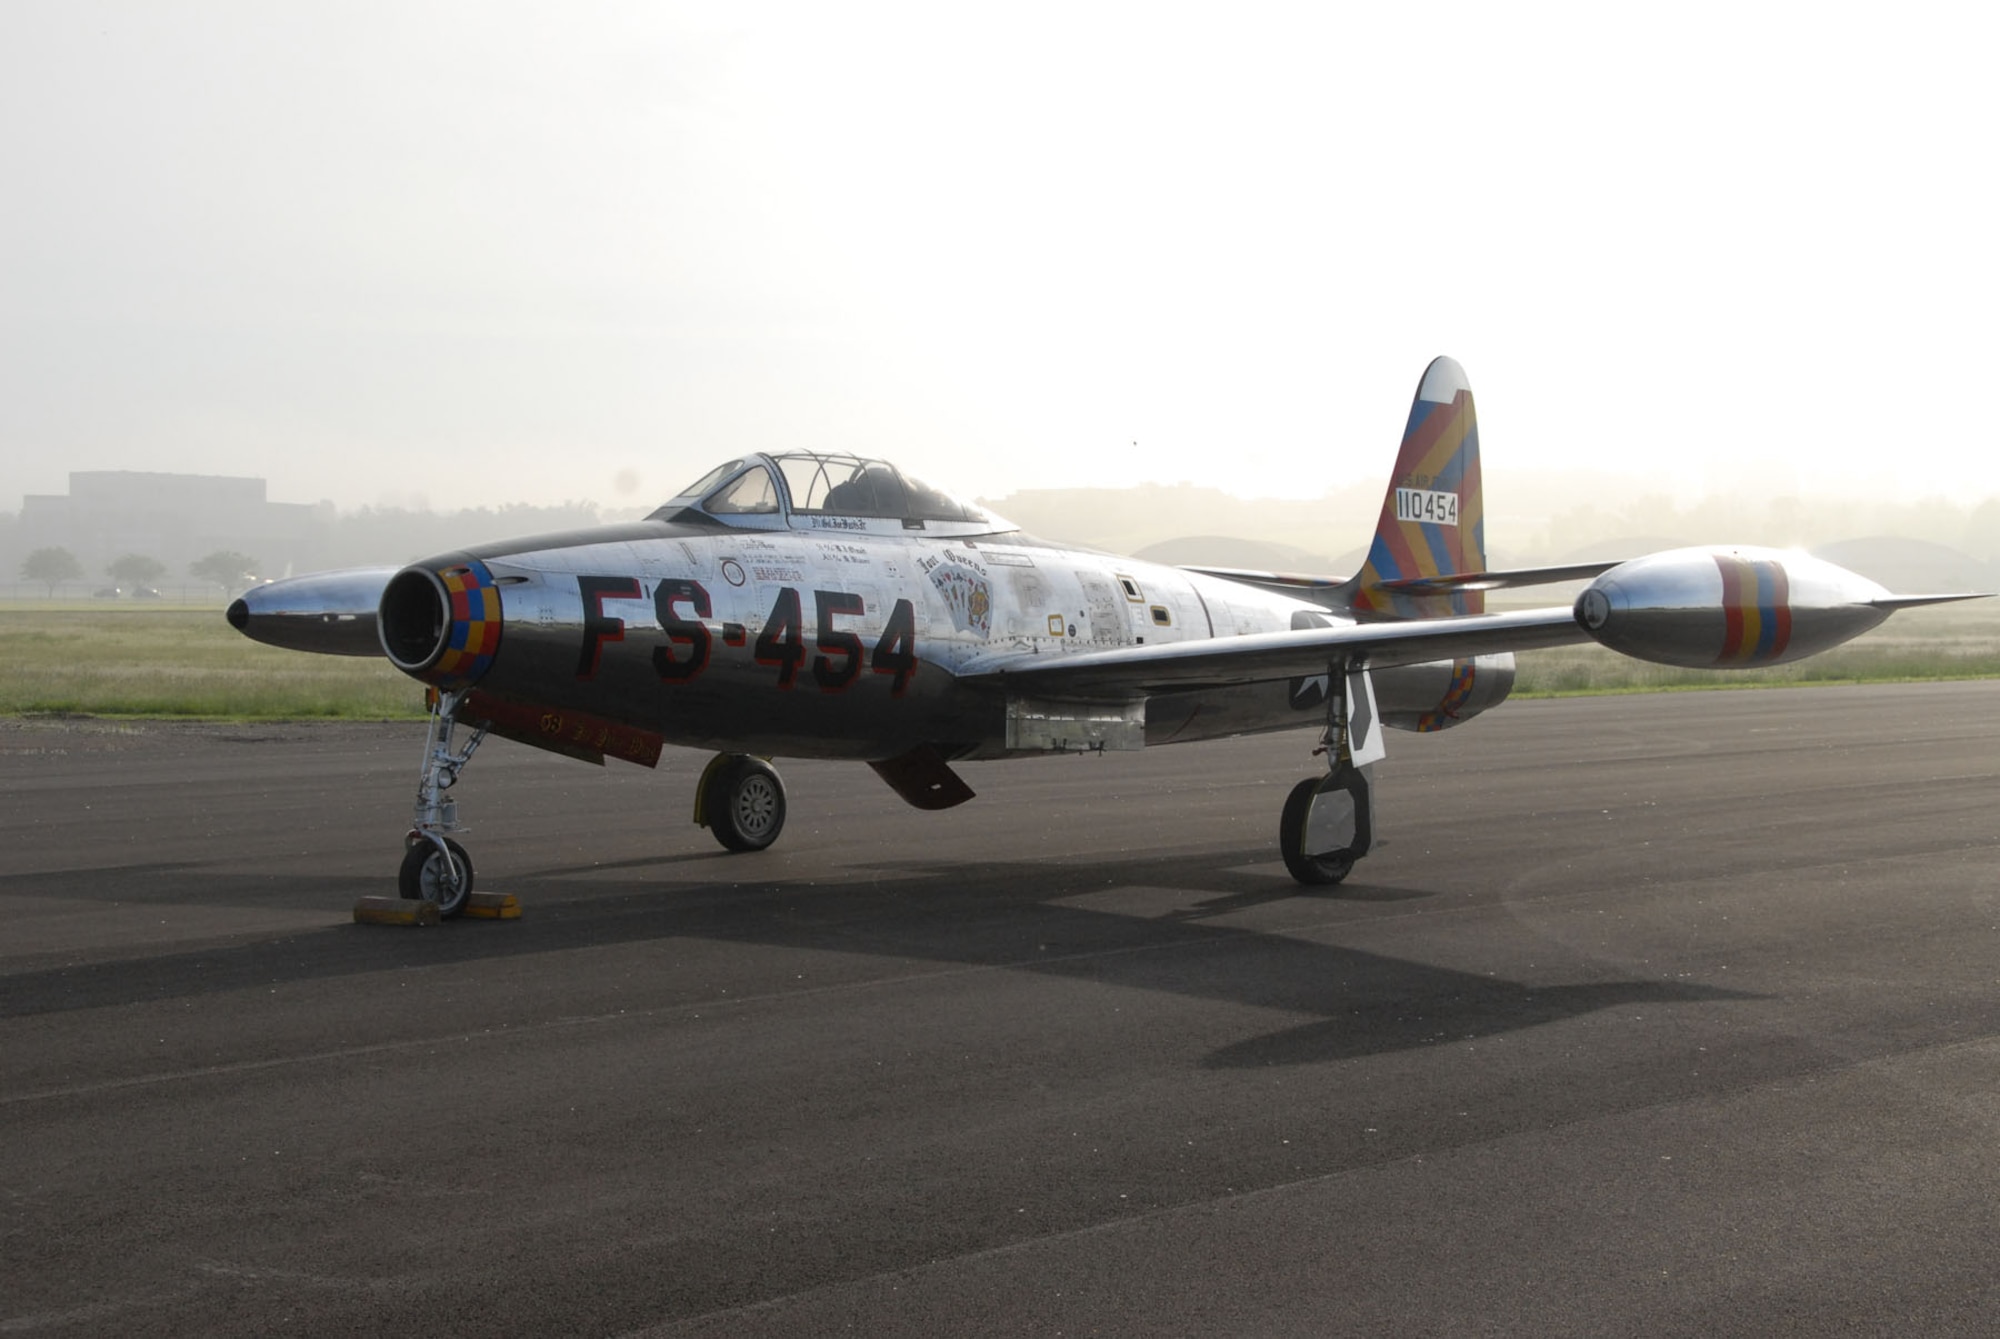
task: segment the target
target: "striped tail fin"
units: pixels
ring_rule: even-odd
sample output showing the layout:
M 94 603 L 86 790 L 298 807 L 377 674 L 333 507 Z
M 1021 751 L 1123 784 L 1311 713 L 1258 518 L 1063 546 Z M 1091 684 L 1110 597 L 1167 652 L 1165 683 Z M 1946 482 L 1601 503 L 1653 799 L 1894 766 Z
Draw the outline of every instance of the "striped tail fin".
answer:
M 1415 618 L 1484 612 L 1484 592 L 1479 590 L 1415 593 L 1425 579 L 1486 571 L 1480 461 L 1474 400 L 1462 367 L 1446 356 L 1431 362 L 1418 387 L 1365 567 L 1339 590 L 1354 613 L 1365 618 Z

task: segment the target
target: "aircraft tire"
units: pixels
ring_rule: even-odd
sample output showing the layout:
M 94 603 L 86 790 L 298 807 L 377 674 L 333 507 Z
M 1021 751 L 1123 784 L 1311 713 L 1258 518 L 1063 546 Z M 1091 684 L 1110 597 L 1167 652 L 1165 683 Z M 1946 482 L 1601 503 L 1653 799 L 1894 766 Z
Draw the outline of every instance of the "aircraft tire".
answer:
M 716 769 L 710 777 L 703 807 L 711 830 L 721 844 L 732 852 L 749 852 L 767 849 L 780 836 L 786 816 L 786 799 L 782 782 L 776 770 L 760 759 L 738 755 Z
M 449 888 L 443 855 L 432 841 L 420 838 L 408 847 L 399 874 L 399 892 L 402 899 L 432 901 L 437 905 L 440 919 L 450 919 L 463 913 L 473 889 L 473 867 L 468 854 L 458 842 L 447 838 L 444 843 L 463 876 L 455 890 Z
M 1280 824 L 1280 849 L 1286 868 L 1296 881 L 1306 886 L 1328 886 L 1340 883 L 1352 869 L 1355 860 L 1346 850 L 1316 855 L 1307 853 L 1303 847 L 1311 808 L 1322 779 L 1309 777 L 1296 784 L 1285 801 Z

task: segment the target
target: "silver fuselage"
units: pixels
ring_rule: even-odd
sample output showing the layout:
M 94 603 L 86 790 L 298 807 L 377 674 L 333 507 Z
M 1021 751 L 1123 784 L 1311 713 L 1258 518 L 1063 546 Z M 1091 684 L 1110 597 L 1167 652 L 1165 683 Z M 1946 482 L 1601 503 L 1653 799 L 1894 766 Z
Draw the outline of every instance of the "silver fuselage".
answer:
M 734 529 L 653 521 L 444 554 L 415 567 L 445 573 L 476 560 L 497 594 L 500 627 L 474 685 L 481 693 L 549 710 L 579 712 L 656 734 L 667 743 L 768 756 L 882 759 L 928 744 L 952 758 L 992 758 L 1045 749 L 1009 747 L 1007 693 L 960 683 L 960 672 L 997 652 L 1057 657 L 1120 647 L 1238 636 L 1348 620 L 1320 605 L 1233 581 L 1041 541 L 1016 532 L 942 536 L 884 533 L 892 522 L 842 529 Z M 1129 695 L 1147 746 L 1323 724 L 1325 683 L 1295 679 Z M 1378 671 L 1375 690 L 1385 723 L 1418 729 L 1446 694 L 1454 665 L 1444 661 Z M 1463 704 L 1466 717 L 1504 697 L 1512 663 L 1498 656 L 1485 663 L 1480 700 Z

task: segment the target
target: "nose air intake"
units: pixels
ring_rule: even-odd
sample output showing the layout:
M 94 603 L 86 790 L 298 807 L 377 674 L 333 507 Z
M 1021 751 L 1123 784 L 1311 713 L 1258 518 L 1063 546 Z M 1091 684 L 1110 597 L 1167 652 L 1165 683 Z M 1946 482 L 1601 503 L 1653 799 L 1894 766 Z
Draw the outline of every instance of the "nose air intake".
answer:
M 377 616 L 382 650 L 398 669 L 449 692 L 469 687 L 487 672 L 498 649 L 502 622 L 499 592 L 488 569 L 475 559 L 436 567 L 415 565 L 396 574 L 385 588 Z
M 449 620 L 444 588 L 434 573 L 413 567 L 397 574 L 386 587 L 378 613 L 383 649 L 394 665 L 407 673 L 418 674 L 429 667 L 445 649 L 445 635 Z

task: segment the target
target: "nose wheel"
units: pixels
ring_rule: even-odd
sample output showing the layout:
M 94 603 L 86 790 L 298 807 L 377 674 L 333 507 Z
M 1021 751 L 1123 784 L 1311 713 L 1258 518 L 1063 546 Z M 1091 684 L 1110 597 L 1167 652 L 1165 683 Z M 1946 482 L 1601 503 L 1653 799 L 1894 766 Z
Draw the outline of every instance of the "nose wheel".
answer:
M 453 750 L 452 741 L 463 693 L 434 693 L 430 705 L 430 725 L 411 828 L 406 838 L 407 848 L 399 873 L 398 886 L 402 899 L 434 902 L 442 920 L 458 916 L 466 907 L 473 889 L 473 866 L 464 848 L 447 834 L 463 830 L 456 822 L 456 802 L 446 794 L 486 735 L 488 726 L 480 724 L 461 749 Z
M 762 759 L 736 754 L 719 754 L 709 763 L 698 786 L 696 822 L 708 826 L 720 844 L 734 853 L 767 849 L 781 833 L 786 816 L 786 796 L 777 771 Z
M 399 892 L 402 899 L 427 901 L 436 904 L 441 919 L 454 918 L 464 910 L 473 888 L 473 868 L 469 857 L 460 844 L 448 838 L 420 836 L 409 846 L 399 872 Z

